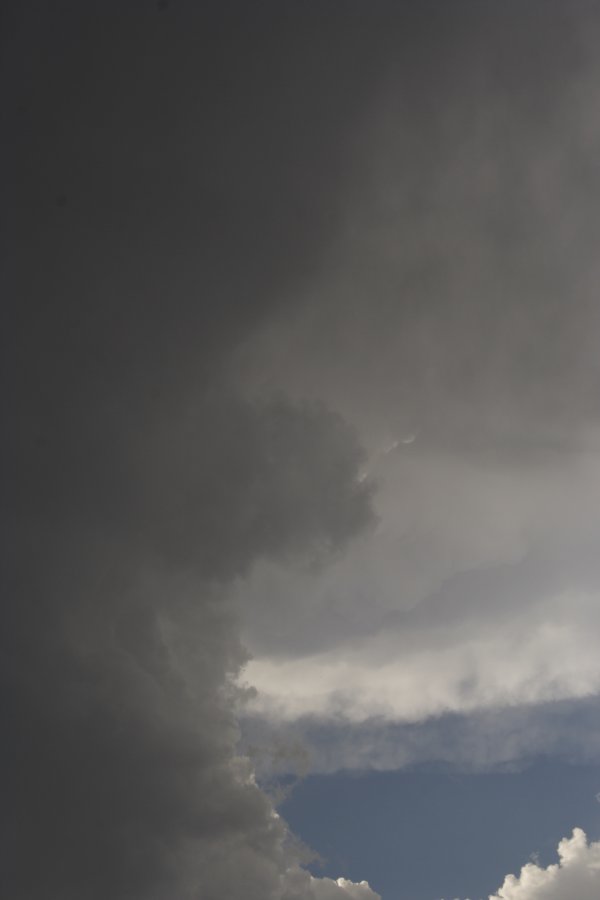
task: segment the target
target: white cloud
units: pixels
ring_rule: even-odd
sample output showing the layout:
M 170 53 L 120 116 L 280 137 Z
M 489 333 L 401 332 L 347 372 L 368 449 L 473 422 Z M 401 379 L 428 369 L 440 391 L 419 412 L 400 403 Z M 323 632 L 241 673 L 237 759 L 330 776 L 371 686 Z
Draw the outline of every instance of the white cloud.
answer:
M 344 878 L 339 878 L 335 880 L 327 878 L 311 878 L 311 887 L 313 891 L 314 900 L 381 900 L 380 895 L 373 891 L 366 880 L 356 883 Z
M 304 869 L 294 866 L 285 873 L 282 880 L 280 893 L 276 896 L 281 896 L 282 900 L 381 900 L 380 895 L 371 889 L 367 881 L 355 882 L 343 877 L 333 879 L 326 877 L 318 878 L 311 875 Z
M 446 712 L 466 712 L 489 707 L 528 704 L 588 696 L 600 690 L 600 671 L 596 631 L 587 627 L 597 598 L 585 596 L 560 597 L 545 605 L 542 621 L 527 617 L 480 629 L 480 633 L 471 634 L 467 625 L 458 633 L 440 633 L 432 621 L 425 638 L 416 634 L 413 647 L 401 632 L 356 642 L 350 654 L 347 647 L 320 654 L 292 659 L 256 659 L 249 662 L 244 677 L 259 690 L 249 706 L 252 711 L 268 718 L 293 720 L 303 716 L 340 717 L 357 724 L 376 716 L 388 721 L 415 721 Z
M 600 690 L 598 587 L 600 572 L 597 554 L 590 551 L 600 530 L 598 518 L 599 461 L 594 455 L 565 457 L 536 467 L 499 462 L 479 463 L 443 453 L 408 458 L 400 454 L 387 464 L 376 500 L 380 524 L 377 534 L 369 533 L 328 571 L 298 571 L 263 563 L 237 589 L 244 638 L 253 657 L 243 677 L 259 691 L 251 710 L 273 721 L 289 722 L 310 715 L 359 723 L 375 716 L 388 722 L 419 721 L 431 716 L 586 697 Z
M 600 841 L 588 843 L 585 833 L 577 827 L 570 838 L 563 838 L 558 847 L 559 863 L 543 868 L 534 863 L 529 863 L 522 868 L 519 876 L 507 875 L 503 884 L 496 894 L 490 896 L 490 900 L 597 900 L 600 895 Z

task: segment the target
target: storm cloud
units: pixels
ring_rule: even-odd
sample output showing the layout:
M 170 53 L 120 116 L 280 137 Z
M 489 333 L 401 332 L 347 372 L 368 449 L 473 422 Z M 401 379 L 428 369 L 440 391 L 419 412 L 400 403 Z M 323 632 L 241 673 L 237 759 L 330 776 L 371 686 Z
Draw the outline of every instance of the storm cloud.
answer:
M 6 568 L 0 646 L 3 721 L 2 886 L 11 900 L 371 900 L 379 896 L 364 882 L 315 877 L 306 867 L 311 853 L 290 832 L 261 784 L 295 757 L 319 772 L 442 761 L 468 769 L 520 765 L 541 747 L 575 758 L 598 759 L 600 459 L 597 159 L 600 149 L 597 9 L 590 3 L 523 3 L 523 12 L 489 2 L 344 4 L 147 2 L 55 5 L 36 0 L 11 11 L 6 45 L 7 203 L 5 294 L 14 299 L 1 340 L 7 365 L 4 533 Z M 561 868 L 528 870 L 497 896 L 538 897 L 528 887 L 588 878 L 595 847 L 578 832 L 562 846 Z M 264 772 L 243 749 L 253 743 L 278 761 Z M 565 724 L 575 717 L 579 729 L 565 739 Z
M 255 780 L 249 761 L 237 753 L 236 711 L 245 696 L 232 682 L 246 658 L 227 585 L 262 558 L 322 560 L 371 523 L 370 489 L 357 479 L 362 456 L 354 430 L 322 405 L 279 398 L 248 402 L 223 365 L 241 335 L 271 307 L 290 278 L 314 265 L 331 227 L 336 191 L 334 172 L 354 105 L 334 77 L 330 97 L 307 98 L 305 79 L 319 81 L 330 65 L 323 51 L 307 59 L 303 34 L 273 9 L 251 15 L 240 9 L 157 9 L 147 4 L 91 10 L 35 4 L 15 16 L 10 54 L 13 76 L 13 255 L 8 277 L 15 296 L 15 330 L 4 336 L 18 418 L 4 453 L 13 499 L 5 513 L 9 559 L 2 628 L 2 705 L 8 740 L 3 743 L 3 890 L 13 898 L 313 898 L 321 888 L 299 865 L 304 856 Z M 372 896 L 368 889 L 340 882 L 325 887 L 328 896 Z M 303 170 L 296 170 L 297 142 L 303 136 Z M 325 127 L 310 127 L 333 105 Z M 349 21 L 347 52 L 356 39 Z M 276 123 L 270 114 L 273 103 L 282 111 Z
M 357 175 L 345 198 L 343 223 L 328 257 L 310 283 L 299 288 L 296 305 L 279 311 L 240 346 L 235 359 L 253 397 L 284 384 L 292 395 L 324 398 L 356 425 L 369 456 L 361 474 L 376 481 L 375 509 L 380 523 L 328 571 L 308 573 L 265 564 L 256 568 L 244 588 L 254 599 L 243 629 L 253 656 L 245 677 L 260 689 L 253 709 L 271 721 L 346 723 L 419 723 L 431 717 L 538 706 L 594 697 L 600 688 L 598 661 L 599 417 L 597 266 L 598 208 L 594 198 L 597 184 L 599 69 L 591 47 L 599 22 L 589 6 L 526 4 L 518 13 L 485 5 L 473 16 L 450 15 L 446 37 L 419 45 L 414 58 L 395 57 L 357 140 Z M 287 615 L 277 615 L 275 599 L 285 595 L 299 598 Z M 356 745 L 340 743 L 340 768 Z

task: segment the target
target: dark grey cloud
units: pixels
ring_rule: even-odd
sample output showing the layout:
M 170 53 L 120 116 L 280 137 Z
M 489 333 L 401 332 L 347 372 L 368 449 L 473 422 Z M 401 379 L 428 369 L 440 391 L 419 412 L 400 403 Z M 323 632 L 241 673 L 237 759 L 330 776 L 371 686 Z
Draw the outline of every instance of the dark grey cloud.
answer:
M 226 585 L 262 557 L 321 559 L 370 523 L 370 491 L 355 478 L 362 458 L 355 434 L 337 415 L 314 403 L 248 402 L 223 370 L 232 348 L 318 260 L 335 223 L 346 133 L 379 67 L 373 50 L 357 60 L 358 23 L 333 17 L 317 35 L 315 13 L 240 5 L 92 5 L 33 3 L 15 12 L 8 55 L 11 83 L 7 106 L 11 146 L 8 290 L 15 295 L 14 327 L 3 337 L 9 361 L 8 430 L 3 466 L 12 490 L 5 512 L 7 567 L 1 630 L 3 741 L 2 891 L 18 898 L 311 898 L 321 889 L 344 897 L 343 885 L 321 887 L 298 866 L 302 855 L 256 783 L 249 762 L 237 754 L 236 710 L 244 695 L 232 682 L 245 658 Z M 337 38 L 335 64 L 328 49 L 334 33 Z
M 1 630 L 2 702 L 8 737 L 2 747 L 3 888 L 15 900 L 231 898 L 373 897 L 368 886 L 312 879 L 299 865 L 302 856 L 237 747 L 246 636 L 252 648 L 292 657 L 345 643 L 338 636 L 400 632 L 395 614 L 425 601 L 413 619 L 428 623 L 448 596 L 447 619 L 475 608 L 480 586 L 469 568 L 489 567 L 492 599 L 502 595 L 503 566 L 526 557 L 548 510 L 539 500 L 556 475 L 555 504 L 575 518 L 578 536 L 595 523 L 592 490 L 581 516 L 573 512 L 595 465 L 569 468 L 574 445 L 594 453 L 597 418 L 593 258 L 598 221 L 591 197 L 598 133 L 585 117 L 597 95 L 589 46 L 593 22 L 590 4 L 505 6 L 490 3 L 358 4 L 172 3 L 30 3 L 12 11 L 6 57 L 7 192 L 6 294 L 16 299 L 2 344 L 8 366 L 5 516 L 7 568 Z M 338 554 L 334 569 L 341 588 L 381 571 L 385 591 L 369 593 L 367 577 L 339 603 L 320 563 L 373 523 L 368 471 L 381 478 L 379 540 L 366 539 L 351 563 Z M 408 453 L 425 451 L 419 465 L 396 465 L 384 445 L 409 437 Z M 261 571 L 272 565 L 288 574 L 260 599 Z M 560 461 L 520 495 L 529 473 L 547 455 Z M 493 501 L 500 523 L 491 527 L 476 496 Z M 401 607 L 389 603 L 391 581 L 404 585 Z M 456 519 L 443 512 L 445 502 L 462 510 Z M 578 469 L 576 496 L 565 485 Z M 565 532 L 550 526 L 552 547 Z M 597 532 L 589 528 L 590 560 Z
M 60 506 L 24 507 L 20 520 L 13 590 L 4 607 L 2 703 L 10 731 L 1 756 L 7 781 L 2 812 L 6 854 L 2 879 L 14 897 L 165 897 L 282 896 L 284 874 L 296 857 L 267 797 L 255 786 L 248 762 L 236 757 L 237 729 L 233 713 L 243 696 L 230 682 L 245 659 L 224 585 L 262 555 L 320 557 L 369 522 L 369 494 L 355 482 L 356 444 L 334 415 L 281 404 L 260 411 L 223 398 L 216 407 L 206 403 L 183 434 L 163 421 L 158 442 L 149 432 L 135 454 L 104 456 L 99 472 L 112 465 L 118 473 L 93 484 L 61 469 L 61 491 L 73 490 Z
M 476 457 L 539 460 L 540 456 L 581 445 L 581 426 L 597 422 L 598 369 L 595 348 L 598 319 L 595 297 L 598 212 L 596 203 L 598 129 L 593 112 L 597 104 L 599 76 L 592 45 L 599 25 L 592 5 L 529 4 L 492 11 L 492 4 L 481 4 L 471 17 L 447 12 L 446 32 L 439 34 L 443 16 L 433 16 L 428 39 L 393 59 L 384 88 L 365 116 L 356 144 L 356 177 L 345 198 L 343 225 L 326 265 L 302 292 L 302 303 L 281 313 L 262 333 L 258 361 L 249 345 L 249 370 L 261 387 L 283 379 L 298 392 L 324 394 L 373 435 L 385 430 L 419 433 L 419 449 L 454 451 Z

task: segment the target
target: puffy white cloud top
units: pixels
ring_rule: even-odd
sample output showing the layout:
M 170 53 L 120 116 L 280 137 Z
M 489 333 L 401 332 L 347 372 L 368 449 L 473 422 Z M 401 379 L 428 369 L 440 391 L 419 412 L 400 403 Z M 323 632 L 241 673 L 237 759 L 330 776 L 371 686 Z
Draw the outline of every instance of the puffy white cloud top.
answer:
M 344 878 L 339 878 L 335 880 L 327 878 L 311 878 L 311 886 L 314 892 L 314 900 L 381 900 L 380 895 L 373 891 L 366 880 L 356 883 Z
M 490 900 L 597 900 L 600 896 L 600 841 L 588 843 L 586 835 L 582 829 L 576 828 L 570 838 L 563 838 L 558 847 L 559 863 L 543 868 L 534 863 L 529 863 L 522 868 L 519 876 L 507 875 L 503 884 L 496 894 L 490 896 Z
M 367 881 L 354 882 L 343 877 L 333 879 L 326 877 L 315 877 L 299 866 L 292 866 L 283 876 L 280 887 L 280 892 L 276 894 L 277 899 L 288 900 L 382 900 L 381 896 L 371 889 Z

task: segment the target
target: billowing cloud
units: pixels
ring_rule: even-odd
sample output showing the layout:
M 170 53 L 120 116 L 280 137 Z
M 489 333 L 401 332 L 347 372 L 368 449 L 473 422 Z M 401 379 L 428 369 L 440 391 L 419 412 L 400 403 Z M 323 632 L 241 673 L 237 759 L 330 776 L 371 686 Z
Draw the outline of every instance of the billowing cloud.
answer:
M 416 103 L 401 60 L 396 60 L 376 104 L 365 115 L 353 189 L 345 196 L 344 217 L 336 245 L 293 306 L 283 308 L 253 331 L 237 349 L 234 371 L 243 374 L 250 396 L 261 396 L 284 384 L 291 395 L 324 397 L 354 423 L 369 453 L 364 468 L 378 484 L 374 503 L 380 525 L 328 571 L 308 572 L 261 563 L 238 588 L 244 637 L 253 657 L 242 677 L 259 688 L 253 711 L 274 723 L 308 720 L 350 728 L 361 723 L 414 724 L 429 718 L 587 700 L 600 692 L 600 668 L 597 660 L 600 523 L 600 477 L 597 258 L 588 234 L 599 230 L 598 208 L 590 199 L 596 189 L 598 65 L 589 37 L 597 32 L 597 18 L 576 13 L 548 21 L 544 38 L 523 24 L 517 56 L 508 66 L 508 44 L 474 29 L 444 42 L 432 84 L 425 78 Z M 283 595 L 293 601 L 284 615 L 276 600 Z M 418 50 L 424 72 L 432 60 Z
M 372 890 L 366 881 L 358 883 L 354 883 L 344 878 L 339 878 L 334 880 L 327 878 L 311 878 L 311 887 L 314 893 L 314 900 L 381 900 L 380 896 Z
M 201 407 L 201 431 L 186 421 L 182 435 L 171 426 L 168 453 L 145 434 L 144 452 L 109 498 L 94 485 L 48 521 L 28 521 L 29 539 L 16 558 L 21 604 L 12 608 L 10 625 L 3 637 L 4 664 L 3 701 L 12 711 L 12 765 L 3 750 L 4 766 L 14 771 L 2 810 L 11 855 L 2 879 L 13 897 L 135 896 L 279 897 L 295 856 L 284 825 L 255 783 L 248 761 L 236 754 L 235 708 L 243 699 L 231 681 L 244 659 L 226 582 L 261 554 L 321 555 L 369 521 L 368 492 L 356 482 L 355 444 L 334 416 L 279 404 L 272 410 L 249 409 L 223 401 L 216 407 Z M 31 634 L 31 615 L 45 622 L 44 630 Z
M 320 885 L 299 865 L 306 856 L 257 784 L 251 764 L 238 749 L 237 713 L 245 698 L 233 681 L 247 657 L 229 588 L 262 558 L 319 566 L 371 522 L 370 488 L 357 480 L 363 460 L 354 429 L 324 405 L 279 398 L 250 402 L 225 370 L 233 346 L 285 293 L 283 287 L 313 267 L 332 229 L 328 209 L 338 188 L 334 171 L 353 112 L 346 75 L 340 75 L 332 127 L 308 128 L 321 103 L 320 74 L 330 62 L 271 9 L 275 31 L 263 30 L 260 14 L 240 10 L 232 33 L 228 10 L 168 11 L 144 4 L 105 3 L 98 17 L 70 2 L 57 11 L 36 2 L 12 21 L 10 130 L 15 162 L 11 188 L 14 245 L 8 277 L 16 303 L 15 330 L 3 329 L 3 359 L 10 362 L 10 436 L 1 449 L 12 490 L 3 507 L 2 526 L 8 560 L 0 627 L 1 709 L 8 729 L 0 751 L 4 785 L 0 821 L 4 841 L 1 878 L 4 894 L 18 900 L 311 900 Z M 300 134 L 311 174 L 302 185 L 294 163 Z M 297 109 L 280 132 L 272 128 L 272 106 Z M 314 79 L 316 105 L 309 101 L 303 72 Z M 265 77 L 264 63 L 270 56 L 280 75 Z M 334 888 L 343 898 L 353 887 L 342 883 Z
M 544 868 L 532 862 L 524 866 L 518 876 L 508 875 L 498 892 L 490 896 L 490 900 L 564 900 L 568 898 L 575 900 L 596 900 L 600 892 L 600 842 L 588 842 L 585 833 L 577 827 L 570 838 L 564 838 L 558 845 L 559 862 Z
M 249 710 L 285 741 L 298 722 L 366 729 L 345 761 L 373 758 L 374 714 L 384 731 L 442 718 L 586 698 L 598 691 L 599 395 L 597 275 L 598 211 L 593 188 L 600 146 L 588 29 L 570 12 L 545 19 L 549 42 L 540 49 L 535 28 L 493 28 L 474 8 L 453 17 L 384 2 L 367 15 L 362 3 L 283 7 L 281 3 L 105 3 L 94 13 L 72 0 L 55 7 L 38 0 L 13 13 L 7 127 L 14 162 L 7 206 L 12 228 L 6 294 L 15 297 L 15 329 L 2 329 L 2 357 L 10 366 L 9 428 L 0 452 L 11 488 L 1 516 L 8 566 L 0 631 L 1 705 L 10 738 L 1 743 L 3 886 L 11 900 L 370 900 L 377 896 L 366 883 L 316 878 L 240 747 L 240 716 Z M 435 755 L 435 733 L 423 755 Z

